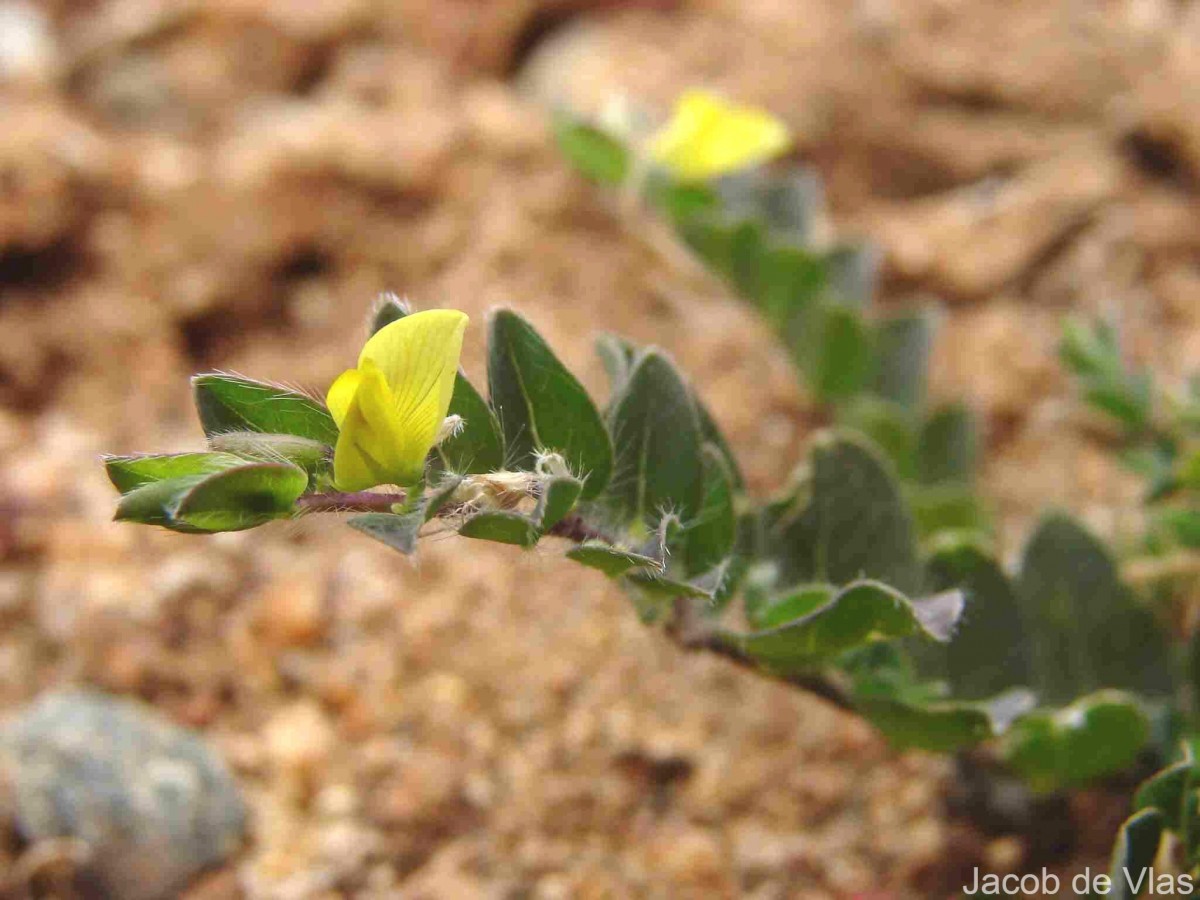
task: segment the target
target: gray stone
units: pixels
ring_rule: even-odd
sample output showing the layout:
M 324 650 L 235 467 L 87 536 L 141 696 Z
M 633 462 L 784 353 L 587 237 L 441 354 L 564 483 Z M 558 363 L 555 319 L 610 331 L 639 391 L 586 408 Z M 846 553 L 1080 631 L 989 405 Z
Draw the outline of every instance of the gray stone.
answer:
M 91 848 L 89 872 L 115 900 L 149 900 L 176 895 L 182 886 L 202 870 L 227 858 L 241 844 L 246 826 L 246 809 L 226 765 L 196 733 L 176 726 L 142 705 L 92 692 L 71 690 L 47 695 L 0 727 L 0 782 L 7 782 L 19 835 L 30 841 L 68 837 L 81 839 Z

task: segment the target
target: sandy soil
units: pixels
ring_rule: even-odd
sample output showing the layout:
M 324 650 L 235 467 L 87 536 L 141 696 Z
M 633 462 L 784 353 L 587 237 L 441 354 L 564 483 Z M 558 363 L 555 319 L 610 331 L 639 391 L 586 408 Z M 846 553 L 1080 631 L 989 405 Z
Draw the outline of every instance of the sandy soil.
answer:
M 1010 548 L 1039 508 L 1063 503 L 1112 535 L 1132 527 L 1134 490 L 1081 428 L 1053 354 L 1058 320 L 1069 309 L 1107 312 L 1128 327 L 1136 354 L 1169 377 L 1200 363 L 1200 52 L 1200 4 L 1163 0 L 1081 3 L 1034 0 L 698 0 L 687 2 L 276 0 L 43 2 L 0 31 L 0 712 L 53 685 L 84 682 L 145 699 L 176 720 L 202 728 L 233 766 L 254 809 L 253 839 L 245 854 L 192 893 L 194 897 L 942 897 L 974 863 L 1020 869 L 1030 849 L 1020 838 L 987 840 L 946 819 L 941 802 L 948 761 L 892 751 L 861 722 L 712 659 L 685 656 L 639 624 L 621 593 L 542 548 L 530 554 L 456 539 L 429 540 L 415 566 L 333 522 L 312 521 L 201 540 L 109 523 L 113 500 L 97 455 L 199 445 L 185 377 L 213 366 L 322 388 L 353 359 L 374 294 L 385 288 L 472 314 L 465 365 L 481 374 L 483 313 L 499 303 L 525 312 L 597 394 L 605 387 L 590 341 L 603 328 L 666 347 L 689 373 L 729 435 L 757 493 L 773 489 L 802 455 L 811 407 L 770 335 L 734 298 L 667 263 L 609 201 L 566 169 L 547 136 L 547 105 L 592 109 L 615 90 L 663 106 L 684 86 L 703 83 L 783 114 L 798 134 L 798 155 L 824 174 L 835 228 L 877 240 L 887 252 L 885 303 L 928 292 L 948 304 L 934 381 L 939 395 L 969 397 L 990 427 L 985 481 Z

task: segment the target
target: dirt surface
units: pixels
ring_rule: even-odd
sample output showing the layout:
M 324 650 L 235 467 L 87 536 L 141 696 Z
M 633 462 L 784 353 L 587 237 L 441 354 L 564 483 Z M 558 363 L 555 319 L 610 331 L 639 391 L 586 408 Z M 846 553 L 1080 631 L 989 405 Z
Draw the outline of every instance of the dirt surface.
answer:
M 692 2 L 265 0 L 0 3 L 0 713 L 52 686 L 82 682 L 146 700 L 175 720 L 201 728 L 234 768 L 251 806 L 253 839 L 245 853 L 194 891 L 192 897 L 942 897 L 973 864 L 1021 870 L 1033 849 L 1020 839 L 985 840 L 946 820 L 941 801 L 948 761 L 892 751 L 860 721 L 713 659 L 686 656 L 639 623 L 618 590 L 542 548 L 531 554 L 458 539 L 429 539 L 415 566 L 334 522 L 313 520 L 209 539 L 109 523 L 114 502 L 98 454 L 198 447 L 186 376 L 212 366 L 323 388 L 354 359 L 372 298 L 383 288 L 470 313 L 465 366 L 480 376 L 484 311 L 505 303 L 528 315 L 593 391 L 605 392 L 591 340 L 603 328 L 667 348 L 690 375 L 728 433 L 757 493 L 777 487 L 802 453 L 812 411 L 783 354 L 736 298 L 686 272 L 559 160 L 546 130 L 548 105 L 593 109 L 616 91 L 662 109 L 681 88 L 701 83 L 778 111 L 797 132 L 797 154 L 824 174 L 834 227 L 877 240 L 886 252 L 886 303 L 927 292 L 947 302 L 934 387 L 974 403 L 990 427 L 985 482 L 1009 549 L 1044 505 L 1065 504 L 1111 535 L 1131 529 L 1134 490 L 1082 428 L 1053 355 L 1059 318 L 1070 309 L 1107 312 L 1129 329 L 1133 351 L 1168 376 L 1200 364 L 1200 4 L 1159 0 L 1089 3 L 1036 0 L 696 0 Z

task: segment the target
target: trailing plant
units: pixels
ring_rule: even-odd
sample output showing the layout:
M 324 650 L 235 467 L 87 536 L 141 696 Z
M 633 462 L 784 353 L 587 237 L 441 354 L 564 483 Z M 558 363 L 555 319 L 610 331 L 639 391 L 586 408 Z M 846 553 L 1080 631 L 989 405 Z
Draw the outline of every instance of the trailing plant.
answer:
M 1122 464 L 1143 480 L 1143 496 L 1149 521 L 1141 548 L 1161 558 L 1163 565 L 1151 568 L 1149 574 L 1197 576 L 1200 570 L 1200 463 L 1200 370 L 1181 385 L 1161 385 L 1147 369 L 1130 364 L 1121 347 L 1117 330 L 1109 324 L 1075 318 L 1065 323 L 1059 356 L 1078 381 L 1086 407 L 1107 426 Z
M 416 553 L 419 536 L 436 531 L 527 548 L 548 540 L 573 561 L 615 580 L 628 592 L 639 615 L 685 648 L 708 651 L 862 714 L 898 745 L 946 751 L 989 741 L 1038 786 L 1070 784 L 1126 766 L 1144 745 L 1174 689 L 1161 631 L 1121 581 L 1104 546 L 1064 515 L 1049 515 L 1029 541 L 1018 576 L 1007 575 L 977 534 L 947 533 L 924 549 L 893 461 L 862 435 L 831 428 L 812 438 L 807 458 L 783 491 L 762 503 L 747 497 L 736 459 L 702 401 L 665 353 L 606 335 L 599 345 L 613 384 L 607 404 L 597 404 L 529 322 L 512 310 L 498 310 L 488 319 L 487 397 L 457 367 L 467 317 L 450 309 L 414 313 L 390 296 L 382 301 L 357 365 L 336 380 L 323 400 L 292 388 L 224 373 L 197 375 L 192 385 L 208 448 L 193 453 L 107 457 L 107 474 L 121 494 L 116 518 L 194 534 L 233 531 L 312 514 L 349 514 L 348 525 L 404 554 Z
M 960 402 L 929 406 L 926 392 L 928 357 L 940 321 L 937 307 L 927 301 L 884 312 L 875 307 L 879 253 L 867 243 L 830 241 L 822 235 L 821 185 L 815 174 L 789 166 L 776 171 L 755 167 L 786 150 L 790 142 L 783 124 L 765 112 L 733 106 L 707 93 L 693 91 L 683 95 L 671 119 L 651 133 L 632 116 L 616 114 L 597 124 L 560 113 L 555 130 L 564 155 L 581 173 L 598 183 L 617 188 L 627 209 L 654 214 L 665 222 L 696 258 L 757 308 L 781 338 L 809 390 L 836 424 L 865 433 L 890 457 L 910 499 L 917 526 L 924 537 L 947 529 L 989 531 L 989 520 L 973 489 L 978 429 L 970 410 Z

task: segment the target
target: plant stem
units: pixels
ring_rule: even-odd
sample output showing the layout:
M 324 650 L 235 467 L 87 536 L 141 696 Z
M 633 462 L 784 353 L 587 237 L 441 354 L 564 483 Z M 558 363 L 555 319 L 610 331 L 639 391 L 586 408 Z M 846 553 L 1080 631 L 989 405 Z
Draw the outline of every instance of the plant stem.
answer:
M 691 599 L 679 597 L 673 603 L 674 616 L 665 631 L 667 636 L 681 648 L 688 651 L 706 651 L 722 657 L 736 665 L 773 678 L 822 698 L 841 710 L 854 711 L 854 704 L 846 688 L 824 675 L 775 675 L 763 669 L 733 641 L 718 631 L 700 614 Z M 309 512 L 390 512 L 394 505 L 406 503 L 406 493 L 383 493 L 363 491 L 315 493 L 300 498 L 296 505 L 299 510 Z M 589 523 L 577 513 L 570 513 L 545 532 L 549 536 L 560 537 L 575 543 L 594 540 L 613 545 L 619 543 L 610 533 Z
M 308 512 L 391 512 L 393 505 L 406 503 L 407 496 L 404 492 L 392 493 L 380 493 L 368 491 L 359 492 L 338 492 L 316 493 L 300 497 L 296 502 L 297 510 Z
M 691 651 L 703 650 L 722 657 L 740 667 L 748 669 L 760 676 L 769 677 L 821 698 L 843 711 L 856 712 L 856 708 L 848 689 L 827 675 L 813 674 L 776 674 L 762 667 L 725 634 L 714 629 L 709 621 L 700 615 L 693 598 L 675 598 L 673 606 L 674 615 L 666 630 L 669 637 L 684 650 Z

